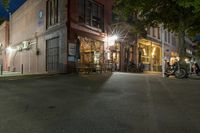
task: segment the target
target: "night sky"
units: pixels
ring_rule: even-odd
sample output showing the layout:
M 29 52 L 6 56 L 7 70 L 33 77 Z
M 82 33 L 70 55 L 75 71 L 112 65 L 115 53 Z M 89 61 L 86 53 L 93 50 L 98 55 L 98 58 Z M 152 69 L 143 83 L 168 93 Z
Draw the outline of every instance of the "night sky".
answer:
M 16 9 L 17 9 L 27 0 L 10 0 L 9 9 L 8 8 L 9 12 L 11 12 L 12 13 L 16 11 Z M 9 17 L 9 15 L 8 11 L 5 10 L 7 9 L 4 9 L 1 3 L 2 3 L 2 0 L 0 0 L 0 17 L 2 17 L 6 19 L 10 18 Z

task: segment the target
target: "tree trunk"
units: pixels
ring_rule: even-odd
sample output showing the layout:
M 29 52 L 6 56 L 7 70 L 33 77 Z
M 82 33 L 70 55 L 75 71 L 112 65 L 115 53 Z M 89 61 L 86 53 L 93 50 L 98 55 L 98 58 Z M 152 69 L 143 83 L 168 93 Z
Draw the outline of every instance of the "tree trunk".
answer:
M 184 31 L 180 31 L 178 35 L 179 41 L 178 51 L 180 59 L 184 59 L 184 58 L 186 55 L 186 50 L 185 37 L 185 32 Z

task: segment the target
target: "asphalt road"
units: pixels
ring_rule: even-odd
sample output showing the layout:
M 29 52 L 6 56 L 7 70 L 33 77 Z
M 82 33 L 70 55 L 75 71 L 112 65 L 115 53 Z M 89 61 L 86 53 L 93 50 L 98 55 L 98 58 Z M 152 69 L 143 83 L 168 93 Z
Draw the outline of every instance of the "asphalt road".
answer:
M 200 133 L 200 80 L 193 80 L 189 79 L 179 80 L 172 78 L 164 79 L 157 75 L 152 74 L 152 75 L 121 73 L 112 73 L 114 74 L 94 75 L 85 75 L 81 76 L 73 75 L 58 75 L 47 77 L 7 80 L 0 80 L 0 133 Z

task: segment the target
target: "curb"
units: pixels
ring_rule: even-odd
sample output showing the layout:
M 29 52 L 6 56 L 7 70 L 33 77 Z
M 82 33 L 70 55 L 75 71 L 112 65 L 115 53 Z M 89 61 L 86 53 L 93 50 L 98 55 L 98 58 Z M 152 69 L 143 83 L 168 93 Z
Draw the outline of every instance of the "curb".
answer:
M 58 74 L 28 74 L 24 75 L 18 75 L 8 76 L 2 77 L 4 76 L 0 77 L 0 81 L 3 80 L 14 80 L 29 79 L 36 78 L 49 77 L 57 75 L 60 75 Z

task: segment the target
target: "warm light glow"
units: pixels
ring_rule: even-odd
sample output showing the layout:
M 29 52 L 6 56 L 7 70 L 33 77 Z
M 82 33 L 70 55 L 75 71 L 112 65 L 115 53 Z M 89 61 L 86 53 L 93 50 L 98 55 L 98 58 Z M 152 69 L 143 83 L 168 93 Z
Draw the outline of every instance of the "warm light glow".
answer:
M 188 58 L 186 58 L 185 61 L 186 63 L 190 63 Z
M 8 52 L 12 52 L 12 50 L 13 50 L 10 46 L 6 48 Z
M 181 57 L 176 57 L 176 61 L 177 59 L 179 62 L 180 58 Z
M 113 38 L 112 39 L 116 41 L 118 38 L 118 37 L 119 36 L 115 35 L 111 37 Z
M 152 56 L 156 55 L 155 54 L 155 52 L 156 48 L 154 47 L 152 51 Z
M 110 60 L 111 58 L 111 56 L 109 52 L 107 54 L 107 59 Z
M 146 49 L 144 47 L 143 50 L 144 56 L 148 55 L 147 54 Z
M 114 36 L 108 36 L 104 39 L 105 41 L 105 43 L 106 41 L 109 46 L 113 46 L 115 43 L 115 42 L 118 38 L 118 36 L 116 35 L 112 35 Z

